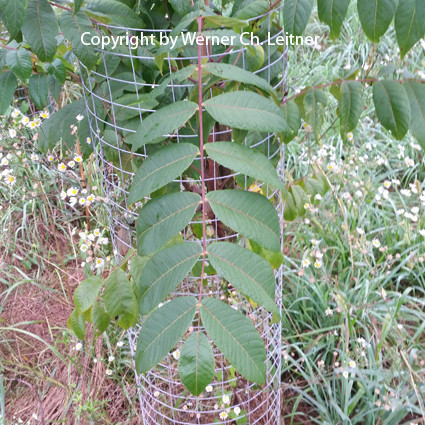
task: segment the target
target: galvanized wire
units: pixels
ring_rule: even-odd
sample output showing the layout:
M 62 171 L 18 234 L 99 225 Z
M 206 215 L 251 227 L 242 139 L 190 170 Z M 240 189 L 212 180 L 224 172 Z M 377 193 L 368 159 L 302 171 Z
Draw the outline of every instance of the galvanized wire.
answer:
M 281 360 L 281 322 L 272 324 L 272 315 L 262 308 L 252 308 L 243 296 L 231 289 L 233 308 L 244 310 L 253 320 L 265 343 L 267 355 L 267 381 L 261 388 L 234 373 L 233 369 L 218 350 L 214 350 L 216 369 L 211 392 L 205 392 L 198 397 L 193 396 L 185 390 L 178 376 L 177 362 L 170 353 L 158 367 L 143 375 L 135 374 L 141 410 L 145 425 L 156 424 L 232 424 L 231 418 L 220 419 L 219 414 L 227 409 L 241 408 L 239 419 L 246 418 L 247 424 L 280 424 L 281 409 L 280 386 Z M 115 112 L 121 110 L 134 111 L 143 120 L 143 114 L 155 111 L 135 106 L 128 106 L 117 103 L 112 94 L 111 84 L 121 84 L 122 88 L 136 94 L 138 100 L 142 90 L 159 86 L 141 81 L 134 66 L 135 61 L 154 61 L 154 57 L 144 54 L 140 49 L 136 53 L 129 47 L 127 52 L 114 52 L 100 49 L 104 72 L 88 70 L 84 65 L 80 64 L 85 99 L 93 143 L 99 169 L 103 170 L 102 189 L 108 200 L 108 216 L 111 236 L 116 260 L 120 261 L 128 249 L 135 247 L 135 221 L 139 212 L 128 204 L 127 199 L 133 173 L 126 164 L 129 158 L 146 158 L 148 153 L 133 153 L 121 140 L 121 135 L 135 133 L 134 128 L 127 127 L 125 122 L 117 121 Z M 278 67 L 278 80 L 274 87 L 285 91 L 287 82 L 287 46 L 274 57 L 266 40 L 262 44 L 266 57 L 262 68 L 256 71 L 271 83 Z M 171 80 L 167 88 L 174 102 L 180 98 L 182 89 L 186 92 L 196 85 L 189 81 L 181 83 L 173 81 L 174 70 L 173 63 L 183 60 L 197 64 L 197 56 L 184 56 L 170 51 L 164 61 L 164 68 L 167 67 Z M 277 171 L 283 180 L 285 168 L 285 158 L 284 145 L 277 142 L 275 134 L 269 134 L 250 146 L 263 148 L 270 159 L 278 159 Z M 107 58 L 115 55 L 131 64 L 132 80 L 127 80 L 109 75 Z M 208 48 L 205 57 L 210 61 L 224 56 L 240 57 L 240 68 L 246 68 L 248 49 L 244 46 L 225 53 Z M 190 274 L 173 294 L 173 296 L 193 294 L 199 287 L 200 277 Z M 273 200 L 279 213 L 282 235 L 283 231 L 283 203 L 279 192 L 264 184 L 259 184 L 264 195 Z M 203 296 L 225 297 L 219 275 L 207 276 L 208 289 Z M 238 234 L 218 235 L 218 219 L 207 220 L 207 226 L 213 229 L 207 242 L 234 239 Z M 214 165 L 214 176 L 206 178 L 206 184 L 212 183 L 214 190 L 219 189 L 221 183 L 238 174 L 217 175 Z M 282 267 L 276 273 L 276 285 L 275 298 L 278 308 L 282 309 Z M 226 128 L 217 130 L 214 126 L 211 134 L 212 142 L 232 137 L 232 131 Z M 131 354 L 134 358 L 140 326 L 136 326 L 128 332 Z M 178 131 L 170 137 L 177 143 L 188 141 L 199 136 Z M 269 32 L 273 25 L 272 21 L 280 11 L 280 7 L 254 20 L 263 18 Z M 179 184 L 181 192 L 185 190 L 185 184 L 201 184 L 200 180 L 189 179 L 182 176 L 174 181 Z M 98 24 L 97 31 L 102 34 L 105 29 L 123 32 L 133 29 Z M 187 242 L 200 243 L 190 230 L 190 226 L 181 233 Z M 96 88 L 95 79 L 102 79 L 107 89 L 102 95 Z M 221 398 L 225 394 L 231 394 L 231 405 L 224 405 Z M 114 152 L 115 158 L 114 162 L 105 154 L 106 150 Z M 135 30 L 144 33 L 154 33 L 160 30 Z M 273 39 L 286 33 L 281 28 Z M 248 180 L 245 176 L 245 190 L 248 190 Z M 193 163 L 199 169 L 199 158 Z M 195 219 L 191 224 L 200 224 Z M 105 137 L 105 131 L 109 131 L 109 136 Z M 105 109 L 109 117 L 105 118 Z

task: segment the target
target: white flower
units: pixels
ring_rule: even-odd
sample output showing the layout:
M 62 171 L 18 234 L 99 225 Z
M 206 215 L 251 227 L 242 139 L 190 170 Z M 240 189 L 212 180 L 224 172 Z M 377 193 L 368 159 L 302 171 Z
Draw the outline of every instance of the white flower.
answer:
M 79 122 L 81 122 L 84 118 L 84 116 L 80 114 L 76 116 L 76 120 Z
M 329 308 L 325 310 L 325 315 L 328 316 L 332 316 L 333 314 L 333 310 Z
M 124 344 L 123 341 L 118 341 L 120 342 L 117 342 L 116 346 L 117 344 L 117 347 L 123 347 Z
M 389 189 L 391 186 L 391 182 L 387 180 L 385 180 L 383 184 L 386 189 Z
M 241 410 L 239 406 L 235 406 L 237 407 L 234 407 L 233 411 L 235 415 L 239 416 L 241 412 Z
M 321 268 L 323 264 L 321 260 L 316 260 L 314 264 L 314 267 L 317 269 Z
M 102 267 L 104 263 L 104 260 L 101 258 L 97 258 L 95 261 L 95 267 L 98 268 Z
M 315 239 L 311 239 L 311 244 L 314 246 L 318 246 L 320 243 L 320 241 Z
M 360 235 L 364 235 L 365 233 L 365 231 L 361 228 L 356 228 L 357 233 Z
M 226 394 L 225 393 L 222 397 L 222 402 L 225 404 L 230 404 L 230 397 Z
M 72 197 L 69 199 L 69 203 L 72 208 L 77 202 L 77 198 L 76 197 Z
M 91 203 L 93 202 L 95 198 L 93 194 L 91 194 L 86 198 L 87 202 Z
M 322 197 L 319 193 L 315 195 L 314 199 L 317 200 L 322 200 Z
M 401 208 L 402 209 L 399 209 L 396 211 L 397 215 L 403 215 L 405 212 L 405 210 Z
M 82 244 L 80 248 L 80 249 L 82 252 L 86 252 L 88 249 L 88 245 L 84 244 Z
M 90 241 L 94 241 L 95 239 L 95 235 L 93 234 L 88 234 L 87 237 Z
M 86 202 L 85 198 L 80 198 L 79 200 L 79 204 L 82 205 L 84 205 Z
M 372 245 L 376 248 L 379 248 L 381 245 L 380 241 L 378 239 L 374 238 L 372 241 Z
M 35 121 L 31 121 L 28 125 L 28 127 L 32 129 L 36 128 L 36 126 L 37 126 Z
M 73 168 L 75 166 L 75 162 L 71 160 L 72 161 L 69 161 L 67 165 L 69 166 L 67 167 Z
M 113 362 L 115 359 L 116 358 L 112 355 L 108 357 L 108 362 Z
M 349 375 L 348 372 L 349 371 L 343 371 L 343 376 L 346 380 L 347 379 Z
M 359 190 L 355 192 L 355 194 L 358 198 L 362 198 L 363 196 L 363 192 L 360 190 Z
M 6 184 L 10 185 L 14 185 L 16 180 L 16 178 L 12 175 L 8 175 L 10 176 L 7 176 L 5 180 Z
M 419 230 L 420 235 L 424 237 L 425 237 L 425 229 L 420 229 L 422 230 Z
M 60 194 L 60 196 L 61 200 L 65 200 L 67 196 L 66 192 L 62 191 Z
M 76 196 L 78 193 L 78 189 L 74 187 L 72 187 L 68 189 L 66 193 L 68 197 L 72 196 Z
M 205 389 L 206 392 L 212 392 L 213 390 L 213 389 L 212 385 L 207 385 Z
M 55 159 L 54 158 L 52 155 L 48 155 L 47 158 L 48 161 L 51 162 Z
M 99 229 L 95 229 L 93 232 L 93 234 L 97 237 L 98 237 L 102 234 L 101 233 Z
M 330 171 L 335 171 L 337 170 L 336 165 L 335 163 L 330 163 L 329 165 L 328 163 L 327 169 Z
M 159 391 L 155 391 L 153 395 L 154 395 L 155 398 L 159 397 L 160 393 Z
M 370 142 L 368 142 L 365 144 L 365 148 L 370 151 L 372 150 L 372 146 Z
M 108 245 L 109 241 L 110 240 L 106 237 L 101 238 L 99 239 L 99 243 L 103 245 Z
M 302 263 L 303 268 L 307 268 L 309 267 L 311 263 L 309 259 L 307 259 L 307 258 L 303 260 Z
M 74 160 L 76 163 L 81 163 L 83 160 L 81 156 L 76 156 L 75 155 Z
M 417 214 L 419 213 L 419 208 L 417 207 L 413 207 L 411 210 L 412 213 L 416 215 Z
M 356 362 L 352 360 L 349 362 L 350 369 L 351 368 L 356 368 Z
M 11 138 L 15 138 L 17 134 L 16 130 L 12 129 L 9 129 L 9 135 Z
M 226 411 L 222 411 L 219 415 L 220 419 L 225 420 L 228 416 L 228 415 Z
M 176 349 L 178 350 L 175 350 L 172 354 L 175 360 L 178 360 L 180 357 L 180 350 Z
M 5 157 L 3 159 L 2 157 L 1 164 L 3 166 L 7 166 L 9 164 L 9 160 Z
M 89 137 L 88 136 L 86 140 L 87 144 L 91 144 L 92 142 L 91 138 Z
M 15 108 L 12 112 L 11 114 L 12 118 L 17 118 L 20 114 L 20 110 Z
M 50 113 L 47 109 L 45 110 L 40 113 L 40 117 L 44 119 L 48 119 L 50 117 Z
M 66 171 L 66 165 L 64 163 L 60 163 L 58 166 L 58 170 L 61 172 L 62 172 Z
M 347 135 L 348 140 L 351 141 L 354 139 L 354 136 L 352 132 L 349 132 Z
M 32 161 L 38 161 L 39 158 L 38 155 L 33 153 L 32 155 L 31 153 L 31 157 L 30 157 Z
M 107 374 L 105 375 L 111 376 L 113 372 L 112 371 L 111 369 L 106 369 L 105 373 Z
M 415 164 L 414 160 L 408 157 L 407 156 L 404 160 L 404 161 L 406 165 L 406 166 L 411 167 L 413 167 Z
M 82 343 L 78 342 L 75 346 L 75 350 L 77 351 L 81 351 L 83 346 Z

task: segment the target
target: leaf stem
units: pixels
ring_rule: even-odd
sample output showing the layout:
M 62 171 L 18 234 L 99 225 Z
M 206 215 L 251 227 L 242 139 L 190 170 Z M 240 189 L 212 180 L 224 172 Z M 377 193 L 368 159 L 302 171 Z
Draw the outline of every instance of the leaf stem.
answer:
M 204 151 L 203 110 L 202 111 L 203 106 L 202 79 L 202 56 L 201 45 L 198 43 L 198 87 L 199 121 L 200 152 L 201 160 L 200 168 L 201 174 L 201 186 L 202 208 L 202 229 L 203 233 L 202 238 L 202 249 L 203 247 L 202 260 L 201 277 L 199 293 L 199 303 L 202 303 L 202 296 L 206 256 L 206 207 L 205 174 Z M 197 17 L 199 36 L 202 32 L 202 16 Z

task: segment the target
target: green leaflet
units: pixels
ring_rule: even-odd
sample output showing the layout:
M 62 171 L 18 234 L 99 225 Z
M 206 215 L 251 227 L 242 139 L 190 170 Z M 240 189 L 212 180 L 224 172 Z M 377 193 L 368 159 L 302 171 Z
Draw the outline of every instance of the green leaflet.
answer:
M 55 76 L 62 84 L 65 82 L 66 78 L 66 68 L 62 61 L 58 58 L 55 58 L 51 64 L 46 64 L 46 71 L 50 74 Z
M 25 49 L 21 48 L 16 50 L 9 50 L 6 55 L 6 64 L 11 70 L 15 75 L 15 76 L 23 81 L 27 80 L 31 76 L 32 70 L 32 63 L 31 56 L 30 52 Z
M 207 249 L 209 258 L 214 268 L 229 282 L 240 291 L 248 296 L 273 313 L 280 315 L 274 301 L 275 283 L 275 279 L 273 270 L 267 261 L 258 255 L 234 243 L 222 242 L 210 244 Z
M 283 9 L 284 25 L 285 31 L 296 36 L 301 36 L 304 31 L 306 27 L 312 11 L 313 4 L 313 0 L 285 0 Z
M 265 382 L 266 376 L 266 353 L 263 341 L 251 321 L 241 313 L 228 306 L 219 300 L 211 298 L 207 298 L 202 301 L 201 314 L 202 322 L 208 334 L 218 348 L 235 369 L 242 375 L 251 381 L 261 385 Z
M 139 28 L 142 23 L 135 12 L 129 7 L 125 4 L 119 1 L 113 0 L 86 0 L 85 2 L 84 9 L 92 13 L 106 18 L 116 24 L 124 26 L 130 28 Z
M 56 36 L 59 34 L 59 28 L 57 18 L 51 6 L 47 0 L 29 0 L 26 13 L 26 17 L 22 27 L 22 33 L 32 50 L 42 62 L 51 62 L 56 52 L 57 44 Z
M 84 2 L 84 0 L 74 0 L 74 13 L 78 13 L 78 12 L 83 4 Z
M 10 35 L 10 39 L 14 39 L 19 35 L 22 26 L 25 19 L 25 11 L 27 0 L 0 0 L 0 17 L 4 23 Z
M 311 125 L 316 139 L 319 139 L 320 135 L 320 131 L 323 124 L 324 116 L 324 109 L 327 104 L 326 93 L 319 89 L 310 88 L 305 95 L 303 105 L 304 103 L 305 116 L 307 123 Z
M 265 197 L 257 193 L 230 189 L 224 190 L 209 192 L 206 197 L 215 215 L 226 225 L 245 236 L 255 241 L 265 248 L 274 251 L 280 251 L 280 236 L 279 217 L 272 203 Z
M 360 118 L 362 111 L 363 104 L 361 94 L 362 87 L 361 83 L 353 81 L 346 81 L 341 84 L 341 99 L 339 105 L 341 124 L 341 132 L 344 138 L 346 133 L 355 129 Z
M 297 105 L 294 101 L 285 102 L 281 107 L 284 113 L 285 118 L 288 124 L 288 130 L 282 133 L 283 140 L 286 144 L 293 140 L 298 133 L 301 125 L 301 114 L 299 109 Z
M 80 340 L 84 340 L 85 338 L 85 332 L 86 328 L 85 323 L 85 319 L 83 314 L 79 314 L 76 309 L 74 309 L 69 318 L 67 322 L 67 326 L 71 329 Z
M 42 74 L 35 74 L 30 77 L 28 88 L 29 86 L 29 94 L 31 98 L 36 105 L 39 109 L 43 109 L 47 105 L 48 99 L 48 80 L 46 75 Z
M 103 333 L 107 328 L 110 322 L 110 320 L 109 316 L 106 312 L 104 307 L 102 303 L 98 302 L 95 302 L 92 308 L 91 316 L 92 322 L 96 329 L 101 333 Z
M 117 269 L 111 273 L 105 282 L 105 287 L 103 297 L 107 313 L 108 313 L 111 319 L 119 315 L 118 325 L 127 330 L 131 325 L 132 326 L 137 318 L 138 314 L 137 300 L 134 294 L 132 286 L 127 277 L 126 273 L 121 269 Z
M 179 374 L 183 384 L 193 395 L 197 396 L 203 392 L 208 384 L 213 380 L 214 376 L 215 368 L 214 354 L 207 337 L 202 332 L 198 331 L 191 334 L 185 343 L 182 348 L 178 365 Z
M 350 3 L 350 0 L 317 0 L 318 6 L 318 11 L 319 19 L 330 27 L 330 35 L 331 39 L 335 39 L 339 37 L 342 25 L 347 13 L 348 7 Z
M 186 331 L 192 322 L 195 315 L 197 300 L 196 298 L 187 296 L 174 299 L 164 305 L 151 313 L 143 324 L 138 338 L 137 349 L 135 356 L 136 369 L 138 373 L 143 373 L 148 371 L 159 363 L 175 345 Z
M 269 9 L 270 5 L 266 0 L 254 0 L 245 6 L 239 9 L 236 16 L 239 19 L 245 20 L 263 15 Z
M 80 283 L 80 284 L 76 289 L 74 293 L 74 301 L 76 308 L 77 312 L 81 314 L 88 310 L 95 302 L 99 293 L 100 289 L 103 284 L 103 279 L 99 276 L 91 276 Z
M 400 48 L 400 53 L 402 60 L 407 52 L 421 39 L 422 33 L 420 27 L 417 23 L 418 17 L 417 4 L 416 0 L 404 0 L 399 3 L 395 17 L 395 26 L 397 41 Z M 423 5 L 418 7 L 424 7 Z
M 2 94 L 0 97 L 0 115 L 5 114 L 11 103 L 14 95 L 17 83 L 16 77 L 14 75 L 11 71 L 8 71 L 0 73 L 0 93 Z
M 411 108 L 411 121 L 410 125 L 411 131 L 421 145 L 425 149 L 425 85 L 413 80 L 407 80 L 403 85 L 407 92 Z
M 172 193 L 149 201 L 143 208 L 136 222 L 137 243 L 138 255 L 148 255 L 158 250 L 176 234 L 185 228 L 190 222 L 202 198 L 196 193 Z
M 191 144 L 182 143 L 167 145 L 145 160 L 137 171 L 130 189 L 128 200 L 129 204 L 136 202 L 170 182 L 180 175 L 185 170 L 190 166 L 199 151 L 197 147 Z
M 193 268 L 202 252 L 202 248 L 199 244 L 187 242 L 162 249 L 152 256 L 142 270 L 137 288 L 137 293 L 140 307 L 139 310 L 142 315 L 146 315 L 155 308 L 177 287 Z
M 193 102 L 187 101 L 178 101 L 156 111 L 143 120 L 135 135 L 131 137 L 132 151 L 134 152 L 142 146 L 148 143 L 157 143 L 163 141 L 176 131 L 190 119 L 194 115 L 198 108 L 198 105 Z
M 217 121 L 222 124 L 240 129 L 269 132 L 279 132 L 286 131 L 288 128 L 283 112 L 273 101 L 256 93 L 244 91 L 225 93 L 214 97 L 204 102 L 204 106 L 209 114 Z
M 239 172 L 269 184 L 273 187 L 286 191 L 285 185 L 280 181 L 276 171 L 266 156 L 251 148 L 234 143 L 224 142 L 207 143 L 205 149 L 210 158 L 222 165 L 234 171 Z
M 396 0 L 358 0 L 357 7 L 360 20 L 362 27 L 367 37 L 372 41 L 376 43 L 379 42 L 380 37 L 385 34 L 395 14 L 398 1 Z
M 373 98 L 378 119 L 385 128 L 390 131 L 397 140 L 401 140 L 406 134 L 409 129 L 411 118 L 410 102 L 405 89 L 402 85 L 397 82 L 390 80 L 382 80 L 375 83 L 373 89 Z
M 87 45 L 93 35 L 96 35 L 91 22 L 87 15 L 81 11 L 74 13 L 69 11 L 65 11 L 61 13 L 60 22 L 60 26 L 65 36 L 72 45 L 72 51 L 83 64 L 89 68 L 95 67 L 98 59 L 94 47 L 91 45 Z M 84 36 L 84 40 L 82 37 L 84 33 L 89 33 Z
M 212 74 L 221 78 L 235 81 L 255 86 L 267 92 L 271 93 L 275 92 L 273 88 L 266 80 L 256 75 L 239 67 L 233 65 L 222 63 L 209 62 L 203 66 L 203 70 L 204 69 Z

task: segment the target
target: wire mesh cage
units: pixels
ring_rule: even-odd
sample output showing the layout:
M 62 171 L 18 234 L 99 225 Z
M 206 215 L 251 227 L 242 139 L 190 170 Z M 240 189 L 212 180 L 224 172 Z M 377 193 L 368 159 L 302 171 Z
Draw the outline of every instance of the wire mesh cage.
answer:
M 141 121 L 149 114 L 155 112 L 155 106 L 144 102 L 144 95 L 158 89 L 169 103 L 185 99 L 197 83 L 187 75 L 182 76 L 177 64 L 197 64 L 197 49 L 187 46 L 164 50 L 162 75 L 153 82 L 142 76 L 158 75 L 158 64 L 153 54 L 143 47 L 134 48 L 128 46 L 117 50 L 99 49 L 102 60 L 96 71 L 90 71 L 84 65 L 80 65 L 88 118 L 96 157 L 103 174 L 103 191 L 108 200 L 108 216 L 111 236 L 117 261 L 121 260 L 131 248 L 136 248 L 136 220 L 148 199 L 131 206 L 128 202 L 129 189 L 136 166 L 156 150 L 153 145 L 145 146 L 143 152 L 132 152 L 128 143 Z M 208 288 L 204 295 L 228 300 L 229 304 L 251 318 L 265 343 L 267 354 L 267 381 L 261 388 L 238 375 L 218 350 L 214 350 L 216 370 L 213 381 L 200 396 L 196 397 L 187 392 L 179 379 L 175 352 L 166 357 L 156 368 L 143 375 L 135 374 L 141 410 L 144 424 L 225 424 L 229 423 L 248 424 L 281 424 L 280 372 L 281 368 L 281 323 L 272 321 L 272 315 L 263 308 L 255 308 L 232 287 L 225 287 L 220 276 L 211 270 L 206 264 Z M 287 63 L 286 58 L 287 50 L 269 42 L 284 34 L 280 21 L 281 6 L 251 20 L 262 25 L 263 40 L 253 48 L 242 43 L 232 46 L 220 44 L 207 46 L 203 56 L 204 61 L 221 61 L 252 71 L 266 79 L 276 89 L 286 90 Z M 279 191 L 228 170 L 209 160 L 205 184 L 208 191 L 237 187 L 242 189 L 260 191 L 272 201 L 279 213 L 282 233 L 283 229 L 283 206 Z M 284 173 L 284 146 L 272 133 L 260 133 L 236 135 L 230 128 L 214 123 L 207 142 L 226 141 L 232 143 L 237 135 L 245 145 L 261 151 L 274 163 L 282 180 Z M 214 218 L 207 221 L 207 243 L 224 240 L 242 244 L 247 242 Z M 198 264 L 172 295 L 185 295 L 197 293 L 202 265 Z M 196 126 L 190 124 L 167 136 L 170 143 L 195 142 L 200 139 Z M 145 36 L 158 35 L 159 30 L 125 28 L 98 23 L 96 29 L 99 34 L 106 33 L 118 35 L 138 32 Z M 197 191 L 201 182 L 199 174 L 189 172 L 174 181 L 174 191 Z M 198 232 L 203 220 L 196 217 L 181 234 L 187 242 L 200 243 Z M 281 310 L 282 284 L 282 268 L 276 271 L 275 301 Z M 133 358 L 140 326 L 136 326 L 127 333 Z M 264 55 L 260 65 L 256 56 L 260 48 Z M 194 170 L 199 169 L 200 158 L 195 158 Z M 194 324 L 190 331 L 198 329 Z

